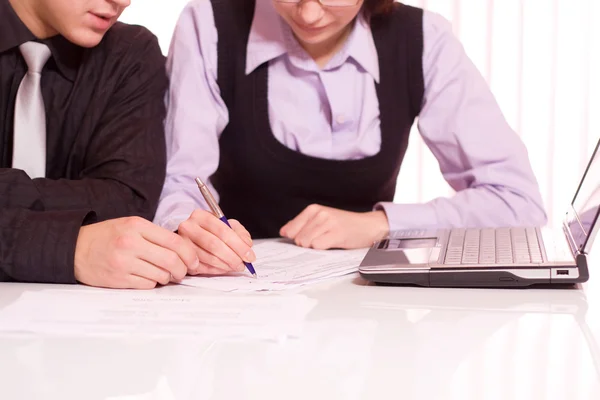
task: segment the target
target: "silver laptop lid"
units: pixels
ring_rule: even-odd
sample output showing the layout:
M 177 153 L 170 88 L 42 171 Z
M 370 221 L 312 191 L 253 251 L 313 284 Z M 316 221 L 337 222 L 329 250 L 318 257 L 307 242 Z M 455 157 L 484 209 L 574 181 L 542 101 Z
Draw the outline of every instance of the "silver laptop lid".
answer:
M 589 162 L 566 216 L 565 226 L 570 232 L 577 250 L 586 254 L 590 252 L 594 239 L 600 226 L 597 222 L 600 208 L 600 162 L 599 141 Z

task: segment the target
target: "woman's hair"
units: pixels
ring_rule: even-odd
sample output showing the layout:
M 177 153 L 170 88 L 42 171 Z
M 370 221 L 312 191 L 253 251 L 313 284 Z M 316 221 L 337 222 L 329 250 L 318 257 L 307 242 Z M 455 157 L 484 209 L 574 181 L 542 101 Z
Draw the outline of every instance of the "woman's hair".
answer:
M 393 8 L 395 0 L 364 0 L 364 5 L 363 5 L 366 16 L 372 17 L 384 14 L 390 12 Z

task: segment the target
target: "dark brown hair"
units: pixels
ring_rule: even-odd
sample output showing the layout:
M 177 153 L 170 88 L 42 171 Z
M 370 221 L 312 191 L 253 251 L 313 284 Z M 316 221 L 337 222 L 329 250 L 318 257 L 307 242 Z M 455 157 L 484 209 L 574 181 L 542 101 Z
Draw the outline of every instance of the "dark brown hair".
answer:
M 366 16 L 372 17 L 380 15 L 391 12 L 394 6 L 395 0 L 365 0 L 363 5 Z

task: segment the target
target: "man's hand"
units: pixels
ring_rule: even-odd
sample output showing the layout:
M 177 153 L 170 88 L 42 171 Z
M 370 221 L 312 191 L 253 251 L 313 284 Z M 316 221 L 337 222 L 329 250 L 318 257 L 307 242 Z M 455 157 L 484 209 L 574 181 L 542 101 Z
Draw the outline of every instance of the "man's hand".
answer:
M 369 247 L 377 240 L 382 239 L 389 231 L 389 225 L 384 211 L 377 211 L 360 213 L 345 211 L 315 204 L 311 204 L 296 217 L 281 228 L 280 232 L 282 236 L 293 240 L 299 246 L 308 248 L 321 249 L 339 248 L 346 249 Z
M 199 262 L 193 245 L 178 235 L 141 218 L 135 217 L 125 217 L 82 227 L 78 237 L 75 253 L 75 279 L 86 285 L 110 288 L 152 289 L 158 284 L 168 284 L 171 280 L 178 281 L 185 277 L 187 270 L 198 268 Z
M 193 275 L 205 274 L 214 275 L 225 274 L 229 272 L 242 272 L 245 268 L 243 261 L 252 263 L 257 259 L 252 249 L 252 240 L 248 231 L 236 220 L 229 220 L 231 228 L 209 212 L 200 209 L 193 212 L 188 220 L 181 223 L 178 228 L 179 235 L 195 245 L 199 264 L 197 268 L 188 269 L 188 274 Z

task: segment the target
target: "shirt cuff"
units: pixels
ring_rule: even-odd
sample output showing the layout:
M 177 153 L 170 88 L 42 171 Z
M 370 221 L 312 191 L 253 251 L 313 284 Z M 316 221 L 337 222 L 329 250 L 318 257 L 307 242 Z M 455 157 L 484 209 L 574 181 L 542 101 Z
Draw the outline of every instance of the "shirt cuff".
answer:
M 13 248 L 16 271 L 14 278 L 19 281 L 25 282 L 68 284 L 75 284 L 74 262 L 75 250 L 80 229 L 84 223 L 94 218 L 95 214 L 87 210 L 78 210 L 74 211 L 49 211 L 28 213 L 20 227 Z
M 389 202 L 380 202 L 375 205 L 374 210 L 383 210 L 386 214 L 388 220 L 390 232 L 399 230 L 410 229 L 434 229 L 438 227 L 439 221 L 435 208 L 432 204 L 428 203 L 422 204 L 397 204 Z
M 160 210 L 160 215 L 157 214 L 157 218 L 155 218 L 154 223 L 164 228 L 173 232 L 177 231 L 180 224 L 184 221 L 188 219 L 194 210 L 198 208 L 196 204 L 192 203 L 178 203 L 164 210 Z

